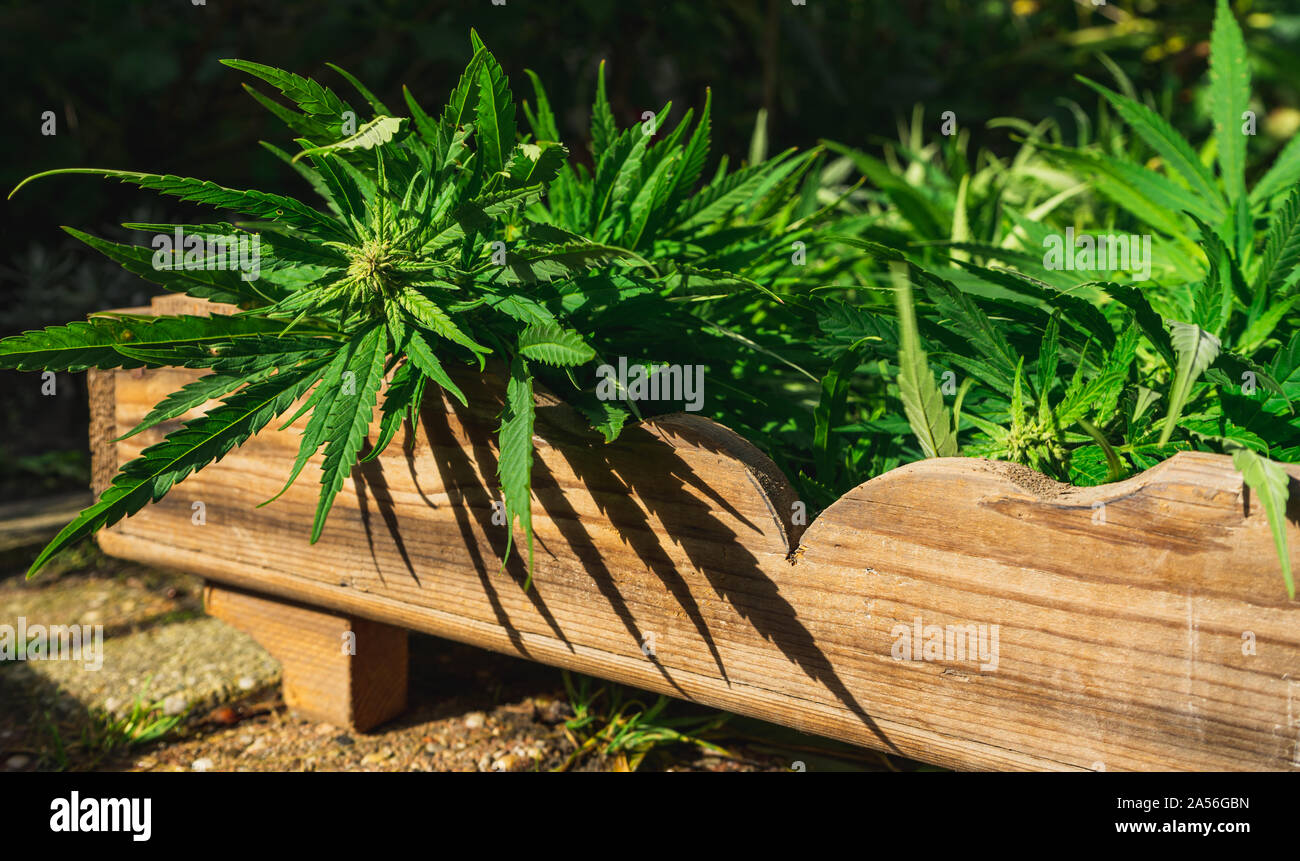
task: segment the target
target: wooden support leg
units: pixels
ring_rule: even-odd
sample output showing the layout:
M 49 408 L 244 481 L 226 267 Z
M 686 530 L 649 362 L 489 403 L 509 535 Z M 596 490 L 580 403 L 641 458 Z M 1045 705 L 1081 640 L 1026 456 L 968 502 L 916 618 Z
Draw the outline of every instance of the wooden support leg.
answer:
M 361 732 L 401 714 L 406 706 L 408 667 L 407 630 L 380 623 L 331 613 L 271 597 L 208 583 L 204 591 L 205 611 L 253 637 L 281 663 L 283 694 L 286 705 L 304 716 Z

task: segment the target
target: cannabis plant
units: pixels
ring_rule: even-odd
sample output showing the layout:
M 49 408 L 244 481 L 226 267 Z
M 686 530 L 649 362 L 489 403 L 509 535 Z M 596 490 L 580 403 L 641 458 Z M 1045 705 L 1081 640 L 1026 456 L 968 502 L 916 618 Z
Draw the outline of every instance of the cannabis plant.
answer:
M 711 146 L 711 94 L 707 94 L 697 123 L 692 109 L 669 131 L 670 104 L 624 128 L 616 121 L 606 96 L 603 63 L 598 73 L 590 121 L 592 170 L 581 164 L 564 164 L 543 199 L 528 212 L 539 221 L 633 252 L 651 265 L 614 271 L 589 272 L 559 287 L 569 318 L 601 353 L 649 364 L 674 358 L 708 367 L 709 415 L 765 447 L 786 468 L 800 459 L 799 444 L 781 436 L 780 429 L 801 425 L 810 411 L 801 396 L 816 391 L 818 362 L 807 346 L 806 331 L 814 324 L 801 299 L 834 274 L 840 261 L 810 252 L 818 229 L 837 214 L 834 202 L 819 202 L 817 172 L 824 155 L 819 149 L 800 155 L 791 150 L 767 157 L 765 123 L 760 115 L 747 162 L 732 171 L 724 154 L 713 171 L 707 171 Z M 531 71 L 535 105 L 523 103 L 529 126 L 537 140 L 560 136 L 543 83 Z M 634 401 L 596 403 L 590 399 L 579 406 L 610 432 L 639 411 Z
M 257 95 L 300 134 L 298 154 L 286 158 L 325 200 L 326 210 L 284 195 L 228 188 L 196 179 L 119 170 L 63 169 L 37 174 L 22 183 L 57 173 L 92 173 L 246 216 L 250 221 L 181 225 L 131 224 L 127 227 L 202 239 L 165 253 L 68 231 L 140 276 L 173 291 L 238 307 L 232 315 L 147 318 L 116 314 L 0 340 L 0 363 L 9 368 L 58 371 L 169 366 L 211 371 L 163 400 L 129 436 L 216 398 L 221 405 L 190 421 L 125 465 L 97 502 L 61 531 L 31 565 L 31 575 L 62 548 L 164 496 L 176 483 L 242 443 L 302 400 L 285 425 L 309 413 L 287 489 L 314 454 L 323 450 L 320 494 L 310 540 L 319 539 L 334 499 L 364 447 L 376 403 L 381 405 L 380 433 L 366 457 L 381 454 L 406 416 L 413 419 L 430 384 L 464 403 L 447 365 L 500 357 L 508 379 L 499 437 L 501 490 L 510 525 L 518 518 L 532 555 L 529 491 L 532 454 L 534 363 L 570 368 L 595 358 L 591 346 L 536 298 L 554 282 L 618 259 L 640 264 L 634 255 L 522 217 L 523 208 L 538 200 L 566 155 L 558 142 L 519 143 L 512 100 L 501 66 L 474 35 L 475 54 L 437 120 L 417 110 L 411 118 L 395 117 L 356 80 L 344 73 L 375 111 L 371 120 L 349 130 L 358 113 L 333 91 L 317 82 L 259 64 L 226 61 L 274 85 L 298 110 Z M 252 242 L 259 250 L 257 275 L 226 266 L 227 252 Z M 505 253 L 506 238 L 520 240 Z
M 1244 480 L 1259 497 L 1272 528 L 1288 593 L 1295 595 L 1284 523 L 1289 480 L 1279 463 L 1300 460 L 1300 422 L 1292 403 L 1300 392 L 1300 336 L 1294 329 L 1300 258 L 1300 146 L 1293 142 L 1248 192 L 1241 118 L 1249 102 L 1249 75 L 1242 36 L 1225 3 L 1221 1 L 1212 39 L 1210 91 L 1217 135 L 1201 156 L 1149 106 L 1090 83 L 1161 160 L 1162 173 L 1107 155 L 1039 143 L 1063 163 L 1097 171 L 1098 187 L 1172 245 L 1179 264 L 1164 267 L 1145 285 L 1096 280 L 1061 281 L 1040 261 L 1018 259 L 1002 247 L 954 244 L 948 268 L 909 249 L 843 236 L 893 273 L 888 285 L 897 298 L 897 327 L 829 302 L 822 326 L 828 346 L 838 352 L 825 403 L 836 425 L 827 459 L 852 467 L 865 451 L 886 449 L 901 432 L 915 438 L 917 448 L 902 445 L 898 458 L 968 455 L 1014 460 L 1061 479 L 1087 485 L 1116 480 L 1189 448 L 1230 453 Z M 851 377 L 864 366 L 885 376 L 887 385 L 866 388 L 869 398 L 852 397 Z M 932 357 L 945 371 L 936 385 Z
M 151 318 L 113 314 L 0 340 L 0 367 L 52 371 L 172 366 L 210 371 L 157 405 L 128 437 L 217 399 L 220 403 L 128 462 L 97 502 L 68 525 L 33 562 L 29 577 L 61 548 L 133 513 L 285 414 L 284 427 L 308 416 L 286 491 L 316 453 L 323 453 L 319 499 L 310 538 L 318 541 L 335 498 L 354 464 L 382 453 L 405 420 L 416 422 L 425 392 L 439 389 L 464 404 L 453 369 L 493 361 L 506 379 L 497 464 L 511 550 L 517 520 L 533 561 L 530 495 L 535 381 L 540 380 L 586 413 L 608 441 L 616 438 L 636 403 L 596 398 L 594 363 L 604 355 L 635 355 L 653 343 L 713 363 L 724 377 L 751 368 L 741 354 L 762 354 L 761 344 L 721 327 L 753 307 L 758 292 L 781 301 L 756 279 L 786 265 L 769 259 L 771 248 L 816 214 L 800 201 L 797 180 L 814 155 L 783 155 L 728 174 L 724 159 L 711 184 L 699 186 L 709 147 L 708 108 L 685 146 L 689 118 L 660 144 L 651 146 L 667 107 L 650 121 L 619 132 L 599 81 L 593 174 L 570 166 L 539 81 L 537 111 L 527 110 L 534 135 L 519 135 L 513 98 L 502 67 L 474 33 L 472 58 L 439 115 L 431 116 L 404 90 L 409 117 L 397 116 L 352 75 L 333 66 L 370 107 L 368 119 L 326 85 L 268 66 L 234 59 L 223 62 L 274 87 L 289 105 L 249 87 L 249 93 L 295 133 L 297 153 L 263 144 L 299 174 L 323 200 L 323 209 L 292 197 L 169 175 L 82 168 L 45 171 L 22 182 L 62 173 L 96 174 L 241 215 L 248 220 L 183 225 L 132 223 L 125 226 L 155 234 L 155 249 L 107 241 L 70 228 L 69 232 L 146 280 L 195 297 L 235 306 L 234 314 Z M 765 416 L 759 399 L 749 392 L 738 401 L 754 416 Z M 376 404 L 381 410 L 378 438 L 366 442 Z

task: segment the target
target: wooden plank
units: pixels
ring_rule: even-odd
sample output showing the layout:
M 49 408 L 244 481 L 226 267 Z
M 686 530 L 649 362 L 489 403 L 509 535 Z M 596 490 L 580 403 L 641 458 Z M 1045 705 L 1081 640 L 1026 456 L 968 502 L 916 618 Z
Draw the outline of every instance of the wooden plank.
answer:
M 331 613 L 211 583 L 203 589 L 206 612 L 251 635 L 281 663 L 283 696 L 288 707 L 307 717 L 363 732 L 400 714 L 406 707 L 408 668 L 408 636 L 406 630 L 377 622 Z
M 457 378 L 472 407 L 431 397 L 413 434 L 408 427 L 376 461 L 356 469 L 340 495 L 320 543 L 306 543 L 317 494 L 310 472 L 272 506 L 255 508 L 283 484 L 302 428 L 267 432 L 181 484 L 167 498 L 101 535 L 101 545 L 115 555 L 193 571 L 223 583 L 520 655 L 896 753 L 958 768 L 1133 769 L 1300 769 L 1300 604 L 1286 601 L 1266 520 L 1225 457 L 1186 453 L 1124 483 L 1087 490 L 1069 489 L 1015 466 L 968 459 L 931 460 L 899 469 L 865 484 L 830 507 L 804 532 L 791 516 L 796 499 L 770 460 L 729 430 L 691 415 L 668 416 L 631 429 L 616 444 L 603 445 L 566 406 L 541 395 L 537 417 L 533 518 L 539 550 L 531 590 L 517 555 L 501 566 L 506 536 L 496 507 L 494 435 L 501 379 L 470 374 Z M 195 374 L 181 369 L 116 374 L 114 412 L 118 434 Z M 176 426 L 174 422 L 112 446 L 115 462 L 133 456 Z M 966 633 L 985 636 L 985 660 L 962 653 Z M 901 651 L 920 621 L 918 661 Z M 191 522 L 193 501 L 205 503 L 206 523 Z M 1289 525 L 1291 548 L 1300 547 L 1300 529 Z
M 118 465 L 116 448 L 112 440 L 117 436 L 115 386 L 118 372 L 93 369 L 87 370 L 87 383 L 90 419 L 91 488 L 97 497 L 110 485 Z

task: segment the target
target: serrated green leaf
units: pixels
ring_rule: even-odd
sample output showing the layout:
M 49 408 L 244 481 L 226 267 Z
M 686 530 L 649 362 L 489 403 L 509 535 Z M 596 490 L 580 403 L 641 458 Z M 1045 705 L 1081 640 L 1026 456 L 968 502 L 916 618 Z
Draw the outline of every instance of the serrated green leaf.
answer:
M 1162 117 L 1141 103 L 1112 91 L 1082 76 L 1078 76 L 1081 81 L 1107 99 L 1131 128 L 1177 172 L 1187 181 L 1193 191 L 1209 205 L 1223 213 L 1222 197 L 1215 185 L 1213 177 L 1184 138 Z
M 1249 108 L 1250 92 L 1250 71 L 1243 35 L 1226 0 L 1217 0 L 1216 12 L 1210 40 L 1210 99 L 1218 149 L 1218 160 L 1230 207 L 1245 196 L 1245 171 L 1246 137 L 1242 132 L 1243 114 Z
M 548 183 L 554 179 L 566 162 L 568 151 L 563 145 L 549 142 L 543 142 L 539 144 L 520 144 L 515 147 L 506 169 L 509 176 L 509 186 L 514 188 Z
M 46 171 L 29 176 L 10 192 L 10 197 L 26 184 L 38 178 L 62 174 L 86 174 L 102 176 L 127 182 L 184 200 L 232 210 L 261 218 L 284 222 L 304 231 L 329 239 L 345 240 L 349 238 L 343 225 L 329 216 L 294 199 L 254 190 L 241 191 L 222 187 L 213 182 L 169 175 L 162 175 L 106 169 L 82 168 L 66 168 Z
M 545 90 L 536 73 L 529 69 L 525 69 L 525 73 L 529 78 L 533 86 L 535 100 L 537 104 L 536 115 L 529 114 L 530 125 L 535 138 L 540 141 L 560 141 L 560 135 L 554 114 L 552 110 Z M 524 110 L 528 110 L 526 102 Z
M 680 233 L 718 220 L 746 201 L 765 183 L 777 181 L 787 175 L 798 166 L 798 161 L 788 159 L 793 150 L 787 151 L 761 164 L 745 168 L 727 177 L 715 186 L 704 190 L 684 203 L 674 219 L 670 229 L 672 233 Z
M 899 392 L 909 424 L 926 457 L 948 457 L 957 455 L 957 445 L 950 418 L 932 374 L 924 351 L 921 347 L 912 297 L 912 288 L 904 267 L 894 262 L 891 267 L 899 324 Z
M 232 448 L 241 444 L 290 406 L 314 380 L 314 367 L 305 367 L 282 371 L 265 380 L 256 382 L 225 398 L 222 406 L 186 423 L 159 443 L 144 450 L 138 458 L 127 463 L 96 503 L 83 511 L 44 548 L 29 568 L 28 579 L 34 576 L 54 554 L 96 531 L 138 511 L 148 502 L 160 499 L 177 483 L 194 471 L 222 457 Z
M 279 327 L 272 321 L 257 318 L 224 316 L 202 317 L 188 316 L 144 318 L 120 316 L 96 316 L 87 321 L 32 331 L 0 340 L 0 367 L 22 370 L 78 371 L 87 369 L 134 368 L 150 363 L 133 358 L 122 352 L 123 346 L 161 352 L 185 346 L 197 345 L 212 347 L 237 339 L 270 333 Z
M 692 190 L 702 174 L 709 154 L 711 131 L 711 90 L 706 90 L 706 100 L 699 121 L 683 153 L 680 166 L 673 175 L 667 198 L 666 209 L 671 212 L 676 210 L 679 205 Z
M 346 70 L 336 64 L 327 62 L 326 65 L 346 79 L 371 106 L 376 115 L 391 116 L 392 112 L 367 88 L 354 76 Z
M 602 434 L 606 443 L 614 442 L 619 436 L 623 427 L 631 416 L 630 412 L 608 401 L 599 401 L 596 406 L 579 405 L 579 409 L 589 420 L 593 428 Z
M 213 399 L 225 397 L 246 383 L 255 382 L 268 376 L 275 368 L 266 368 L 259 371 L 208 374 L 184 386 L 161 401 L 133 428 L 113 441 L 125 440 L 161 423 L 175 418 Z
M 476 107 L 476 141 L 479 147 L 479 157 L 483 159 L 483 169 L 488 175 L 506 169 L 508 155 L 515 146 L 516 138 L 515 111 L 506 76 L 500 65 L 490 54 L 485 54 L 480 71 L 479 97 Z
M 454 397 L 463 405 L 468 406 L 466 397 L 449 376 L 425 339 L 416 331 L 410 331 L 407 347 L 407 356 L 422 374 L 435 382 Z
M 344 151 L 369 150 L 387 143 L 402 131 L 406 119 L 383 116 L 379 116 L 361 126 L 355 133 L 329 144 L 308 148 L 295 155 L 292 161 L 297 161 L 305 156 Z
M 1254 283 L 1254 292 L 1273 299 L 1278 298 L 1293 285 L 1296 279 L 1300 277 L 1300 184 L 1298 184 L 1280 209 L 1274 212 L 1270 220 L 1266 242 Z
M 414 405 L 418 388 L 417 383 L 423 377 L 408 361 L 397 367 L 388 386 L 384 392 L 379 434 L 371 449 L 358 463 L 365 463 L 375 459 L 384 452 Z
M 1300 133 L 1290 139 L 1277 156 L 1269 170 L 1252 188 L 1249 197 L 1249 202 L 1252 207 L 1262 204 L 1270 198 L 1295 185 L 1300 179 Z
M 1162 446 L 1168 443 L 1195 382 L 1219 355 L 1221 344 L 1217 337 L 1194 324 L 1173 321 L 1169 324 L 1171 346 L 1179 359 L 1169 397 L 1169 408 L 1158 444 Z
M 359 337 L 330 408 L 325 429 L 320 498 L 313 524 L 311 543 L 318 541 L 335 498 L 349 474 L 366 439 L 378 393 L 383 380 L 385 359 L 387 354 L 387 333 L 381 324 L 369 328 Z
M 578 242 L 553 247 L 531 248 L 507 253 L 505 267 L 488 266 L 488 280 L 495 284 L 529 283 L 544 282 L 567 278 L 619 260 L 633 266 L 649 266 L 648 261 L 631 251 L 609 245 L 585 242 Z
M 505 402 L 498 435 L 499 447 L 498 471 L 506 517 L 507 543 L 502 565 L 507 561 L 513 541 L 513 527 L 517 518 L 525 535 L 528 548 L 529 583 L 533 567 L 533 536 L 531 518 L 531 474 L 532 470 L 534 410 L 532 377 L 523 356 L 516 356 L 511 363 Z
M 224 65 L 260 78 L 275 87 L 306 113 L 313 116 L 327 118 L 341 124 L 344 112 L 351 110 L 350 106 L 327 87 L 311 79 L 259 63 L 234 59 L 225 59 L 220 61 Z
M 160 268 L 154 263 L 160 252 L 145 247 L 112 242 L 66 226 L 64 231 L 120 265 L 127 271 L 168 290 L 215 302 L 262 305 L 271 304 L 280 297 L 282 290 L 267 283 L 257 284 L 258 279 L 244 280 L 241 271 L 234 269 L 208 269 Z
M 1167 328 L 1163 319 L 1137 287 L 1112 282 L 1089 282 L 1089 286 L 1095 286 L 1101 289 L 1108 295 L 1132 311 L 1136 321 L 1148 339 L 1169 365 L 1174 366 L 1177 361 Z
M 619 134 L 606 93 L 605 78 L 605 61 L 601 60 L 598 69 L 596 95 L 593 103 L 591 123 L 592 156 L 593 162 L 599 164 L 602 159 Z
M 396 298 L 399 303 L 421 327 L 441 337 L 465 347 L 477 355 L 490 353 L 491 349 L 476 342 L 455 324 L 448 313 L 427 296 L 413 288 L 408 288 L 399 293 Z
M 593 360 L 597 354 L 578 333 L 553 324 L 528 326 L 518 336 L 518 351 L 527 358 L 537 360 L 553 366 L 569 366 L 580 365 Z
M 1245 483 L 1255 493 L 1263 507 L 1273 536 L 1286 589 L 1289 599 L 1295 600 L 1295 590 L 1286 529 L 1286 511 L 1289 494 L 1290 477 L 1282 465 L 1273 462 L 1246 448 L 1241 448 L 1232 452 L 1234 466 L 1241 474 Z

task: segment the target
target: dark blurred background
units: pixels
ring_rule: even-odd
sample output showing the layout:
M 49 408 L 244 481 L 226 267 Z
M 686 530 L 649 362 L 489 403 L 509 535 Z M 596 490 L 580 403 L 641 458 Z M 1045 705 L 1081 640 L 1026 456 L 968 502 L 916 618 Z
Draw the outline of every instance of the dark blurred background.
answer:
M 255 60 L 317 78 L 359 103 L 324 62 L 341 64 L 397 111 L 405 83 L 429 111 L 438 110 L 470 55 L 469 30 L 475 27 L 509 73 L 517 101 L 532 96 L 523 69 L 539 73 L 576 157 L 586 158 L 588 113 L 598 63 L 606 58 L 610 100 L 623 125 L 672 99 L 675 119 L 714 88 L 714 156 L 744 157 L 758 108 L 767 108 L 771 147 L 808 146 L 825 137 L 865 148 L 897 135 L 898 122 L 924 102 L 927 122 L 952 109 L 980 146 L 1004 147 L 1006 131 L 985 133 L 982 123 L 996 116 L 1069 118 L 1067 98 L 1076 98 L 1090 114 L 1096 102 L 1072 78 L 1077 72 L 1112 82 L 1098 55 L 1108 54 L 1136 84 L 1171 105 L 1179 129 L 1194 129 L 1206 122 L 1191 92 L 1205 74 L 1212 0 L 1002 0 L 732 0 L 660 2 L 621 0 L 418 2 L 414 0 L 253 2 L 10 0 L 0 5 L 5 92 L 0 150 L 0 185 L 9 190 L 26 175 L 53 167 L 94 166 L 197 176 L 227 185 L 298 194 L 309 193 L 294 174 L 255 144 L 260 139 L 291 147 L 288 134 L 239 87 L 247 78 L 217 63 L 231 57 Z M 192 218 L 199 210 L 108 181 L 77 176 L 47 179 L 5 202 L 0 250 L 0 335 L 76 319 L 93 310 L 141 303 L 157 289 L 117 269 L 57 229 L 63 223 L 124 240 L 119 222 Z M 42 397 L 40 374 L 0 373 L 0 499 L 84 486 L 87 474 L 84 377 L 60 374 L 56 397 Z M 1300 98 L 1292 82 L 1300 79 L 1300 0 L 1235 2 L 1253 52 L 1256 96 L 1268 112 L 1264 146 L 1275 146 L 1294 130 Z M 56 113 L 57 135 L 41 135 L 42 112 Z

